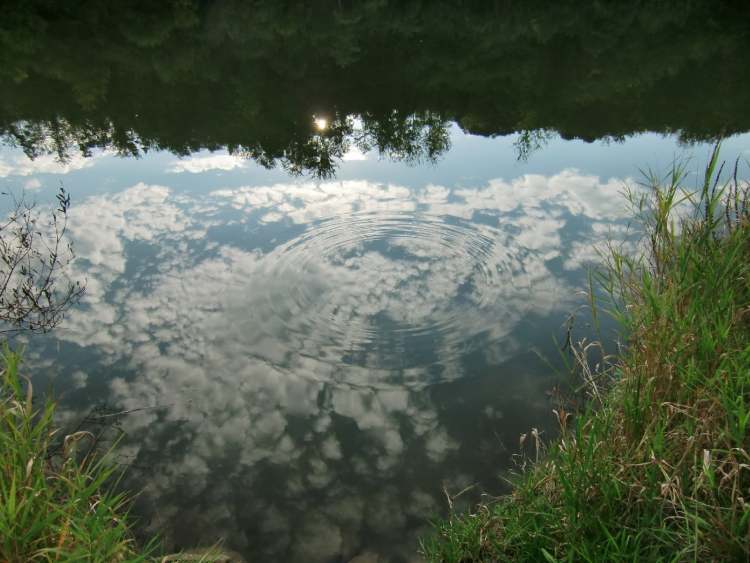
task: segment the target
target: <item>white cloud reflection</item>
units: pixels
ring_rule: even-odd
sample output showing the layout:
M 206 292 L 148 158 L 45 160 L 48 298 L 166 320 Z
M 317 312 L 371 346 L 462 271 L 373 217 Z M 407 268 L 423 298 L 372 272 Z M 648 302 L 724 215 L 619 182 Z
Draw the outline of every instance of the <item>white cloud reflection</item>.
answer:
M 40 180 L 37 178 L 31 178 L 24 183 L 24 189 L 28 191 L 35 191 L 41 188 L 42 184 Z
M 214 170 L 219 170 L 228 171 L 237 168 L 244 168 L 247 164 L 246 160 L 240 157 L 227 154 L 219 154 L 207 156 L 191 156 L 172 162 L 167 171 L 171 173 L 182 173 L 187 172 L 196 174 Z
M 363 161 L 367 160 L 367 155 L 359 148 L 355 146 L 351 146 L 342 157 L 342 161 Z
M 107 153 L 102 151 L 91 157 L 86 157 L 79 153 L 74 153 L 64 160 L 60 160 L 56 155 L 50 154 L 40 155 L 32 160 L 19 151 L 5 151 L 0 156 L 0 178 L 15 176 L 30 176 L 38 174 L 54 174 L 63 175 L 73 171 L 91 167 L 97 157 L 106 156 Z
M 79 259 L 75 266 L 89 278 L 85 308 L 71 313 L 59 338 L 96 350 L 103 365 L 123 365 L 109 381 L 110 400 L 125 409 L 162 406 L 122 420 L 126 431 L 137 439 L 127 445 L 135 462 L 130 477 L 144 485 L 143 502 L 154 502 L 153 529 L 188 529 L 193 538 L 208 544 L 222 535 L 235 550 L 253 550 L 260 559 L 322 561 L 354 557 L 362 551 L 364 529 L 394 550 L 383 555 L 395 559 L 415 550 L 404 543 L 404 530 L 438 509 L 439 485 L 420 477 L 438 467 L 451 488 L 471 481 L 452 460 L 459 458 L 462 443 L 445 421 L 427 387 L 430 382 L 457 380 L 466 375 L 465 355 L 473 351 L 497 366 L 525 350 L 515 333 L 526 319 L 567 312 L 575 289 L 563 274 L 588 260 L 586 249 L 608 236 L 605 227 L 628 217 L 615 179 L 607 182 L 569 170 L 550 177 L 527 175 L 512 181 L 495 180 L 480 188 L 431 186 L 416 190 L 361 181 L 284 184 L 216 190 L 206 200 L 177 197 L 165 186 L 139 184 L 115 196 L 96 196 L 75 207 L 70 221 Z M 547 412 L 547 404 L 527 389 L 532 381 L 523 372 L 502 382 L 504 397 L 488 397 L 502 412 L 521 407 L 527 414 Z M 72 380 L 81 388 L 106 375 L 89 369 Z M 408 496 L 393 485 L 416 470 Z M 503 428 L 511 416 L 484 417 Z M 220 234 L 228 226 L 237 230 L 230 240 Z

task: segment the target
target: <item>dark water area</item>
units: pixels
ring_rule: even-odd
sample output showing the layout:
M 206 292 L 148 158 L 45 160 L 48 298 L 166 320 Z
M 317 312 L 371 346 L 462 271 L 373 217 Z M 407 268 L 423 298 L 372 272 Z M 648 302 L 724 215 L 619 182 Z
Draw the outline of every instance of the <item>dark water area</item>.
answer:
M 126 469 L 124 486 L 140 493 L 133 509 L 143 538 L 159 532 L 170 549 L 211 545 L 218 540 L 250 561 L 417 561 L 418 538 L 447 508 L 446 497 L 472 487 L 456 501 L 458 508 L 508 489 L 504 477 L 517 466 L 520 436 L 537 429 L 545 439 L 555 436 L 552 390 L 565 382 L 558 350 L 569 314 L 578 310 L 578 336 L 594 336 L 583 310 L 589 270 L 607 241 L 632 241 L 632 214 L 621 192 L 640 189 L 641 169 L 667 170 L 677 158 L 686 165 L 688 185 L 697 185 L 713 142 L 722 137 L 725 158 L 750 158 L 750 26 L 744 3 L 618 2 L 592 4 L 532 2 L 206 2 L 185 0 L 159 3 L 27 2 L 5 10 L 0 21 L 0 187 L 51 203 L 61 181 L 72 197 L 69 231 L 77 252 L 69 275 L 87 281 L 86 295 L 51 335 L 27 337 L 25 358 L 37 388 L 53 388 L 60 397 L 60 422 L 74 428 L 92 412 L 130 413 L 112 418 L 124 433 L 115 457 Z

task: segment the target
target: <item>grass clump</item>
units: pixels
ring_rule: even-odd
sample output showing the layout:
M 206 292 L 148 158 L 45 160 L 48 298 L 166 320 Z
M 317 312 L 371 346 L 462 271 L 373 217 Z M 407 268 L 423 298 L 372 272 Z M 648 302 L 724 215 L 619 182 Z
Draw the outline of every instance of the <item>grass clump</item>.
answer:
M 144 546 L 135 541 L 128 512 L 128 494 L 116 492 L 118 473 L 115 465 L 108 463 L 106 457 L 96 453 L 96 437 L 88 431 L 79 431 L 63 436 L 53 425 L 55 403 L 48 397 L 42 406 L 35 405 L 32 382 L 18 372 L 22 357 L 5 344 L 0 351 L 0 479 L 0 563 L 17 563 L 38 561 L 110 563 L 115 562 L 137 563 L 142 561 L 156 563 L 178 562 L 225 563 L 243 561 L 238 554 L 222 549 L 218 543 L 210 547 L 163 555 L 156 539 Z
M 431 561 L 750 561 L 750 232 L 748 188 L 737 181 L 737 164 L 732 180 L 719 186 L 718 145 L 710 160 L 701 189 L 691 193 L 682 189 L 683 171 L 676 165 L 664 183 L 650 177 L 648 195 L 633 201 L 645 228 L 644 246 L 635 255 L 610 248 L 598 279 L 608 298 L 596 308 L 605 308 L 618 321 L 627 345 L 601 370 L 592 370 L 583 349 L 578 349 L 579 365 L 589 392 L 588 406 L 573 414 L 557 409 L 562 435 L 542 460 L 519 476 L 512 494 L 483 505 L 470 514 L 455 514 L 435 525 L 435 535 L 422 541 L 422 553 Z
M 31 382 L 19 375 L 20 356 L 5 346 L 1 356 L 4 367 L 0 376 L 0 561 L 15 562 L 38 561 L 80 561 L 103 562 L 148 560 L 149 549 L 139 550 L 135 544 L 128 525 L 125 495 L 110 492 L 114 481 L 113 468 L 100 458 L 76 453 L 78 446 L 94 437 L 87 432 L 79 432 L 57 439 L 52 422 L 55 406 L 49 399 L 40 407 L 35 407 Z

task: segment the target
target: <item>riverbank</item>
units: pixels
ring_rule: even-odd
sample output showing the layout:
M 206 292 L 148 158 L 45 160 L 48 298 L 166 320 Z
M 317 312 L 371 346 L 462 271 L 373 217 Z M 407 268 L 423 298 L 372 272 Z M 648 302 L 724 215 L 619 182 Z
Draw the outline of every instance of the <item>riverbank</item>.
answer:
M 707 168 L 702 188 L 688 196 L 682 188 L 685 180 L 682 169 L 675 168 L 665 182 L 652 181 L 646 198 L 634 202 L 645 231 L 641 253 L 636 258 L 611 248 L 597 281 L 610 298 L 594 306 L 594 315 L 610 312 L 618 322 L 625 345 L 603 370 L 595 371 L 585 362 L 578 365 L 590 401 L 578 412 L 555 411 L 561 427 L 561 438 L 549 446 L 545 457 L 517 478 L 511 495 L 480 506 L 473 513 L 455 514 L 435 524 L 434 535 L 422 541 L 422 550 L 428 561 L 683 561 L 750 561 L 750 281 L 750 213 L 747 188 L 733 179 L 721 188 L 717 147 Z

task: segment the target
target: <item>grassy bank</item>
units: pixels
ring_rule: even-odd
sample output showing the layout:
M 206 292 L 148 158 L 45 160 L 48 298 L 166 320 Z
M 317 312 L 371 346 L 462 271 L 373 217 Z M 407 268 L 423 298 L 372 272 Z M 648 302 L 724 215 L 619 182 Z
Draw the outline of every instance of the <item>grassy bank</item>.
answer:
M 0 359 L 0 499 L 0 562 L 23 563 L 31 561 L 86 562 L 106 563 L 117 562 L 175 562 L 184 561 L 213 563 L 242 562 L 241 557 L 215 546 L 167 555 L 160 554 L 160 546 L 156 540 L 145 546 L 137 544 L 132 533 L 126 494 L 115 492 L 118 474 L 115 466 L 106 462 L 106 456 L 96 455 L 95 438 L 90 432 L 80 431 L 66 435 L 53 425 L 55 403 L 50 399 L 41 402 L 35 395 L 31 381 L 19 372 L 21 357 L 4 346 Z
M 575 414 L 556 409 L 562 437 L 548 448 L 546 457 L 515 479 L 513 494 L 437 523 L 432 537 L 423 540 L 422 551 L 429 561 L 750 561 L 750 215 L 746 191 L 733 180 L 719 186 L 718 147 L 707 169 L 702 188 L 688 194 L 681 187 L 684 177 L 677 167 L 664 182 L 652 182 L 647 197 L 636 202 L 645 233 L 642 249 L 635 256 L 610 249 L 598 279 L 609 298 L 596 304 L 596 315 L 606 309 L 619 322 L 625 345 L 603 370 L 593 371 L 585 360 L 578 365 L 589 397 L 588 406 Z
M 81 454 L 79 450 L 90 449 L 92 435 L 84 431 L 62 437 L 55 431 L 52 421 L 55 405 L 50 399 L 40 405 L 35 401 L 32 384 L 19 374 L 20 357 L 6 347 L 2 356 L 3 367 L 0 385 L 0 560 L 12 562 L 41 561 L 146 561 L 151 549 L 142 550 L 136 546 L 129 529 L 125 497 L 110 490 L 114 482 L 113 468 L 95 457 Z

